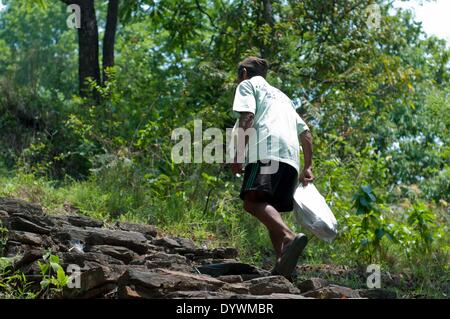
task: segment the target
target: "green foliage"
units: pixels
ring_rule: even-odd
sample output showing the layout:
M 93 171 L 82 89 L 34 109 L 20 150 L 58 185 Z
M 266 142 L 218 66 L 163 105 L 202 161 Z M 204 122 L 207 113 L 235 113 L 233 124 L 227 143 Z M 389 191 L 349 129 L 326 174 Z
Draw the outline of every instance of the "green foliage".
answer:
M 14 271 L 12 267 L 15 258 L 8 258 L 0 256 L 0 299 L 33 299 L 37 297 L 37 294 L 35 290 L 32 282 L 28 281 L 25 275 L 20 271 Z
M 26 1 L 6 1 L 6 10 L 0 13 L 0 51 L 3 42 L 9 56 L 8 62 L 0 67 L 2 76 L 8 79 L 19 87 L 26 86 L 35 92 L 43 89 L 58 88 L 57 91 L 66 93 L 76 88 L 76 83 L 71 81 L 76 75 L 76 30 L 68 29 L 66 23 L 67 15 L 66 8 L 62 3 L 57 5 L 48 5 L 45 9 L 30 4 Z
M 356 210 L 356 215 L 358 216 L 349 217 L 348 223 L 351 225 L 349 233 L 347 235 L 355 248 L 355 252 L 361 255 L 365 262 L 372 262 L 376 252 L 380 253 L 379 261 L 381 258 L 381 244 L 383 237 L 387 237 L 392 241 L 396 239 L 393 236 L 385 217 L 380 209 L 375 205 L 376 198 L 371 187 L 369 186 L 361 186 L 357 193 L 353 197 L 354 202 L 353 206 Z
M 59 296 L 62 292 L 64 287 L 66 287 L 69 281 L 69 277 L 65 273 L 64 269 L 60 265 L 58 256 L 54 255 L 49 251 L 43 257 L 43 262 L 39 261 L 38 262 L 42 277 L 40 284 L 42 289 L 39 295 L 46 297 L 55 297 Z
M 65 273 L 59 262 L 59 257 L 52 254 L 49 250 L 43 257 L 43 261 L 38 261 L 38 265 L 40 269 L 42 279 L 38 288 L 33 281 L 28 280 L 26 275 L 19 270 L 14 270 L 12 266 L 13 264 L 14 258 L 10 258 L 0 257 L 0 299 L 7 299 L 11 298 L 20 299 L 27 299 L 44 298 L 57 297 L 61 296 L 64 287 L 66 287 L 69 281 L 69 277 Z
M 422 252 L 429 252 L 433 241 L 436 227 L 436 218 L 432 211 L 424 204 L 424 203 L 420 202 L 413 205 L 413 207 L 407 211 L 408 217 L 408 224 L 413 230 L 416 234 L 416 240 L 418 248 Z
M 32 288 L 33 282 L 28 282 L 26 276 L 22 273 L 18 272 L 14 274 L 10 274 L 9 272 L 0 272 L 0 299 L 35 299 L 37 295 Z
M 109 194 L 106 209 L 113 217 L 117 217 L 125 213 L 138 211 L 144 204 L 147 196 L 145 186 L 146 182 L 140 171 L 135 166 L 129 158 L 118 158 L 114 156 L 105 156 L 98 157 L 99 164 L 99 168 L 95 170 L 95 174 L 93 178 L 101 190 L 105 193 Z

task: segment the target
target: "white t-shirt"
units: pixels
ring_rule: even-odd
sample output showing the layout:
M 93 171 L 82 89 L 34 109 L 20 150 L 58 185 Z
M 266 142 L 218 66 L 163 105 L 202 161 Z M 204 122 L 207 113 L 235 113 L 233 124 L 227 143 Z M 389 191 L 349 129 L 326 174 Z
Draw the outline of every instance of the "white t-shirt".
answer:
M 258 160 L 274 160 L 286 163 L 292 166 L 299 172 L 300 162 L 300 148 L 298 136 L 304 131 L 310 129 L 297 113 L 291 100 L 282 92 L 278 89 L 272 86 L 262 76 L 255 76 L 250 79 L 242 81 L 238 86 L 236 90 L 233 106 L 233 110 L 238 117 L 240 112 L 249 112 L 255 114 L 253 127 L 256 131 L 256 137 L 249 139 L 248 152 L 246 159 L 246 163 L 252 163 Z

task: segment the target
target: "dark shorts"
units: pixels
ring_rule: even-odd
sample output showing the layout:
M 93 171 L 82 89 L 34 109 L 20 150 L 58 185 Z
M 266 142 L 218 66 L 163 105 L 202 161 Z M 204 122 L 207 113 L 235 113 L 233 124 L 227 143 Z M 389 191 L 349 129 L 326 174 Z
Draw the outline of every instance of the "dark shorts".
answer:
M 268 169 L 264 170 L 264 167 L 270 166 L 272 161 L 265 163 L 259 161 L 256 163 L 250 163 L 246 165 L 245 170 L 244 179 L 240 194 L 240 198 L 244 201 L 245 194 L 251 191 L 258 191 L 264 195 L 264 200 L 267 202 L 280 212 L 287 212 L 293 210 L 293 196 L 298 183 L 298 174 L 295 168 L 288 164 L 282 162 L 278 162 L 278 170 L 270 174 L 265 174 Z

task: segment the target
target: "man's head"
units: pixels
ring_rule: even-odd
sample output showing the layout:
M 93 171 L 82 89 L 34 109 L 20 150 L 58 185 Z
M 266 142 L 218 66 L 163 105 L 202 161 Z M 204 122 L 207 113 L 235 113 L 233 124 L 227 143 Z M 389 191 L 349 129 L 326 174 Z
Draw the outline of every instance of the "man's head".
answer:
M 238 84 L 244 80 L 252 78 L 254 76 L 261 76 L 265 78 L 267 73 L 268 68 L 268 64 L 267 60 L 261 58 L 255 57 L 248 57 L 239 63 L 238 68 Z

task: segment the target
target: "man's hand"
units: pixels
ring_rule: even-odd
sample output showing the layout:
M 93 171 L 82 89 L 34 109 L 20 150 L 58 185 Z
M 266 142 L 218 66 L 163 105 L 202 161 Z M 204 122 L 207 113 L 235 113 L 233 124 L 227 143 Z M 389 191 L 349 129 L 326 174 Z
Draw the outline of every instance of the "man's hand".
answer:
M 235 175 L 239 173 L 243 170 L 243 164 L 241 163 L 236 163 L 236 162 L 231 164 L 231 170 L 233 175 Z
M 310 167 L 306 168 L 304 168 L 300 175 L 299 180 L 303 185 L 303 186 L 307 186 L 307 184 L 312 182 L 313 181 L 315 177 L 312 172 L 312 168 Z

